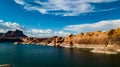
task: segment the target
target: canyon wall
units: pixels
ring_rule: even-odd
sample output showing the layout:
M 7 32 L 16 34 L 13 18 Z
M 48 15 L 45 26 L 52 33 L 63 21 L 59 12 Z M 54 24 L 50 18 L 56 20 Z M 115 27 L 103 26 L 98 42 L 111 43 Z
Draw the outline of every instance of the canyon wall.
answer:
M 94 49 L 90 52 L 104 53 L 111 54 L 111 53 L 115 54 L 113 53 L 117 54 L 115 53 L 120 52 L 120 28 L 116 28 L 118 29 L 113 29 L 109 31 L 103 32 L 99 31 L 91 32 L 81 33 L 77 35 L 74 35 L 72 34 L 66 37 L 62 37 L 56 36 L 49 38 L 22 38 L 23 42 L 23 44 L 36 44 L 40 45 L 55 46 L 59 46 L 69 48 L 89 48 Z

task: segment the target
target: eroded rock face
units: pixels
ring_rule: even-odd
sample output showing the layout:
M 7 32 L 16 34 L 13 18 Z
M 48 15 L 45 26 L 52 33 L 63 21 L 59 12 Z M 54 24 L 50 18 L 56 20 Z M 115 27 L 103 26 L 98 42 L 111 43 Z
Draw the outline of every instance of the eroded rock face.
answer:
M 53 46 L 57 46 L 61 45 L 64 41 L 64 38 L 63 37 L 59 37 L 58 36 L 50 38 L 51 42 L 49 44 Z
M 69 46 L 76 46 L 77 43 L 77 46 L 80 46 L 84 44 L 85 45 L 107 45 L 105 46 L 110 45 L 119 45 L 120 43 L 120 28 L 116 28 L 118 29 L 113 29 L 107 32 L 96 31 L 94 32 L 81 33 L 77 35 L 74 35 L 72 34 L 64 38 L 65 37 L 60 37 L 56 36 L 49 38 L 23 38 L 22 40 L 26 43 L 33 44 L 31 43 L 37 44 L 35 43 L 44 44 L 49 45 L 47 44 L 54 46 L 58 45 Z
M 92 32 L 82 33 L 77 35 L 73 35 L 73 34 L 66 37 L 64 41 L 64 43 L 69 44 L 70 44 L 71 41 L 73 44 L 87 44 L 85 45 L 90 44 L 94 44 L 92 45 L 97 44 L 106 44 L 107 46 L 109 39 L 109 37 L 107 32 L 103 32 L 97 31 L 96 32 Z
M 118 29 L 113 29 L 108 32 L 109 38 L 109 44 L 112 45 L 120 45 L 120 28 L 116 28 Z
M 33 38 L 27 37 L 27 36 L 23 34 L 23 32 L 18 30 L 14 31 L 8 31 L 7 33 L 3 34 L 3 37 L 19 37 L 17 38 L 21 37 L 25 37 L 21 39 L 22 41 L 26 43 L 31 43 L 29 44 L 33 43 L 37 43 L 48 44 L 54 45 L 63 44 L 63 46 L 66 45 L 71 45 L 75 46 L 73 45 L 77 44 L 81 45 L 82 44 L 88 45 L 92 44 L 93 45 L 99 45 L 103 44 L 104 45 L 109 45 L 107 44 L 112 45 L 116 45 L 114 44 L 119 45 L 120 43 L 120 28 L 116 28 L 118 29 L 113 29 L 107 32 L 96 31 L 94 32 L 81 33 L 77 35 L 74 35 L 72 34 L 64 38 L 65 37 L 60 37 L 56 36 L 49 38 Z
M 37 43 L 41 44 L 41 42 L 42 42 L 47 38 L 37 38 L 28 37 L 24 38 L 20 38 L 22 39 L 24 43 L 31 44 L 39 44 Z
M 64 42 L 63 46 L 64 44 L 64 46 L 69 45 L 75 41 L 74 39 L 75 35 L 71 34 L 69 36 L 65 37 L 63 44 Z
M 41 44 L 54 46 L 59 45 L 63 43 L 64 39 L 63 37 L 53 36 L 55 37 L 47 38 L 27 38 L 29 37 L 25 38 L 23 38 L 21 39 L 25 42 L 23 43 L 32 44 Z

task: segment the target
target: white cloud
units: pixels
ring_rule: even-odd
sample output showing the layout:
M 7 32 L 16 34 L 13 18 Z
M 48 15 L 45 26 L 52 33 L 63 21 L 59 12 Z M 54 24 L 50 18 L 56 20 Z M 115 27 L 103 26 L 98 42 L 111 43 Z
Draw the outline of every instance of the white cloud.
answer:
M 83 32 L 90 32 L 98 30 L 105 31 L 109 31 L 107 30 L 113 29 L 117 27 L 120 27 L 120 20 L 108 20 L 106 21 L 101 21 L 96 23 L 90 24 L 82 24 L 74 25 L 70 25 L 65 27 L 64 30 L 76 32 L 78 33 Z
M 67 36 L 71 34 L 70 32 L 59 31 L 55 31 L 54 33 L 57 37 L 57 35 L 60 36 Z
M 110 2 L 119 1 L 117 0 L 79 0 L 79 1 L 84 2 L 93 3 L 97 3 L 106 2 Z
M 33 37 L 46 37 L 59 36 L 66 36 L 70 34 L 69 32 L 59 31 L 54 31 L 50 29 L 42 30 L 44 29 L 31 29 L 29 30 L 28 30 L 25 32 L 28 36 Z
M 24 27 L 19 24 L 15 22 L 8 22 L 1 20 L 2 23 L 0 23 L 0 32 L 4 32 L 2 33 L 9 31 L 10 30 L 14 30 L 19 29 L 20 30 L 24 30 Z
M 24 27 L 16 22 L 8 22 L 1 20 L 0 19 L 1 24 L 0 22 L 0 32 L 4 33 L 11 30 L 13 31 L 17 29 L 23 31 L 25 35 L 29 36 L 30 37 L 46 37 L 59 36 L 66 36 L 70 34 L 69 32 L 61 31 L 54 31 L 50 29 L 44 29 L 46 30 L 41 29 L 37 29 L 31 28 L 33 29 L 28 29 Z
M 47 34 L 51 33 L 53 31 L 50 29 L 43 30 L 41 29 L 31 29 L 32 32 L 36 33 Z
M 106 2 L 110 2 L 119 1 L 117 0 L 50 0 L 42 2 L 43 1 L 37 0 L 33 0 L 32 3 L 34 3 L 34 6 L 33 4 L 32 5 L 29 1 L 23 0 L 14 0 L 17 4 L 22 5 L 25 9 L 30 10 L 34 10 L 40 12 L 42 14 L 51 14 L 55 15 L 70 16 L 75 16 L 85 13 L 93 12 L 95 8 L 91 3 L 99 3 Z M 40 4 L 39 5 L 35 5 L 35 4 L 36 4 Z
M 0 23 L 4 21 L 2 20 L 0 20 Z
M 36 7 L 29 7 L 28 6 L 24 7 L 24 8 L 30 11 L 33 10 L 35 10 L 43 14 L 47 14 L 47 11 L 45 9 L 41 8 L 34 6 Z
M 22 0 L 14 0 L 15 2 L 21 5 L 24 5 L 26 3 Z
M 85 24 L 71 25 L 65 27 L 64 30 L 54 31 L 51 29 L 44 29 L 46 30 L 42 29 L 34 29 L 36 28 L 29 29 L 25 28 L 21 25 L 16 22 L 8 22 L 1 20 L 0 21 L 3 23 L 0 23 L 0 32 L 3 32 L 4 33 L 10 30 L 14 30 L 18 29 L 23 31 L 27 36 L 34 37 L 45 37 L 60 36 L 66 36 L 72 33 L 69 33 L 71 32 L 75 32 L 73 33 L 77 32 L 75 33 L 86 32 L 90 32 L 98 30 L 105 31 L 109 31 L 107 30 L 113 29 L 117 27 L 120 27 L 120 19 L 116 20 L 112 20 L 102 21 L 91 24 Z M 68 30 L 69 32 L 67 32 Z

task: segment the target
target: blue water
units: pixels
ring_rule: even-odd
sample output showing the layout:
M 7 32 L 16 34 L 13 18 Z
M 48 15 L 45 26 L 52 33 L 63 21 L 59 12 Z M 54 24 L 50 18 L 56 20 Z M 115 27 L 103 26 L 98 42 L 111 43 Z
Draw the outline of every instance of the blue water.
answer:
M 120 54 L 116 55 L 97 54 L 91 53 L 87 51 L 79 49 L 75 49 L 61 48 L 50 47 L 46 46 L 30 45 L 14 45 L 11 43 L 0 43 L 0 64 L 12 64 L 13 66 L 14 67 L 120 67 Z

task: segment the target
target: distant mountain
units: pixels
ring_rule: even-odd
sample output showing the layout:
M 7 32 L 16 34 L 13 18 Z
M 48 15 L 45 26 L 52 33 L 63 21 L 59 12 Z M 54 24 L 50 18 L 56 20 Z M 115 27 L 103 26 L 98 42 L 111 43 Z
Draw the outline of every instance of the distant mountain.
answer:
M 27 37 L 27 36 L 23 34 L 23 32 L 19 30 L 14 30 L 16 31 L 9 31 L 1 35 L 4 37 Z

